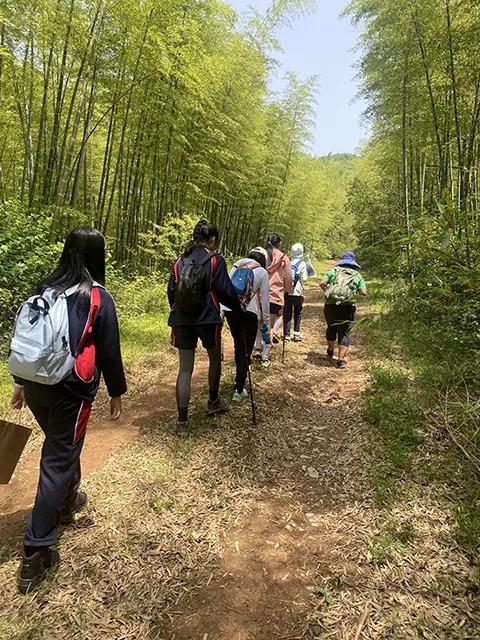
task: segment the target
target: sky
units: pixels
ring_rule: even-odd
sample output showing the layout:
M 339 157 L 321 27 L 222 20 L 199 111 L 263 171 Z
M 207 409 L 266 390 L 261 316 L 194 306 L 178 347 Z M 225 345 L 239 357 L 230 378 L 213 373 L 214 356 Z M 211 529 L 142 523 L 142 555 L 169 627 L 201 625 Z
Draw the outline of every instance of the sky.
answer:
M 368 129 L 361 122 L 361 114 L 365 107 L 364 103 L 356 97 L 359 87 L 354 66 L 358 56 L 354 49 L 357 39 L 357 31 L 347 18 L 339 17 L 348 0 L 318 0 L 318 8 L 315 14 L 296 19 L 291 27 L 283 28 L 276 34 L 284 52 L 276 55 L 281 66 L 271 81 L 272 89 L 279 92 L 284 85 L 283 78 L 285 71 L 295 71 L 302 80 L 313 74 L 320 76 L 320 88 L 317 96 L 316 115 L 316 126 L 311 151 L 317 155 L 326 155 L 330 153 L 355 152 L 358 148 L 360 143 L 368 137 Z M 271 0 L 225 0 L 239 12 L 244 11 L 250 5 L 264 13 Z

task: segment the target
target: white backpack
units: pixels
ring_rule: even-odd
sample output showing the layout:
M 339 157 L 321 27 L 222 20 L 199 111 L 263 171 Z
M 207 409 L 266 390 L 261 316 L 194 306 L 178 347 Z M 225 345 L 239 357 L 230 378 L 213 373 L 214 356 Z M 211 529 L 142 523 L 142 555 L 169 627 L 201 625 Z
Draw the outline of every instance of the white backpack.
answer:
M 99 301 L 98 289 L 92 288 L 89 318 L 79 345 L 75 353 L 71 350 L 67 298 L 78 290 L 78 285 L 56 295 L 53 289 L 47 289 L 40 295 L 34 295 L 21 305 L 17 313 L 13 337 L 11 341 L 8 362 L 9 369 L 14 377 L 47 385 L 55 385 L 68 377 L 75 368 L 76 358 L 81 350 L 93 324 L 94 314 L 98 307 L 94 308 L 94 299 Z

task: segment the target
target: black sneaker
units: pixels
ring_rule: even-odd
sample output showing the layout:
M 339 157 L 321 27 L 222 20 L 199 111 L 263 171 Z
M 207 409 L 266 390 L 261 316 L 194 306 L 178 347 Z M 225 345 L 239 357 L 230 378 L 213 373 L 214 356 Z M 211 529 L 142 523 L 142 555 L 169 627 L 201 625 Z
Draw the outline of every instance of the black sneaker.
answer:
M 337 362 L 337 368 L 341 369 L 345 369 L 347 365 L 346 361 L 342 359 L 339 359 Z
M 50 571 L 56 568 L 60 562 L 60 558 L 57 551 L 48 547 L 42 547 L 28 557 L 24 550 L 18 583 L 18 588 L 21 594 L 25 594 L 29 593 L 38 587 L 47 577 Z
M 74 502 L 70 505 L 62 508 L 60 515 L 60 524 L 64 525 L 68 525 L 73 523 L 75 519 L 75 514 L 80 512 L 87 506 L 88 502 L 88 497 L 86 493 L 82 491 L 79 491 Z
M 175 430 L 175 434 L 179 437 L 186 437 L 188 434 L 188 421 L 181 421 L 177 419 Z
M 208 400 L 207 410 L 207 414 L 211 416 L 225 411 L 228 407 L 228 401 L 220 396 L 214 401 Z

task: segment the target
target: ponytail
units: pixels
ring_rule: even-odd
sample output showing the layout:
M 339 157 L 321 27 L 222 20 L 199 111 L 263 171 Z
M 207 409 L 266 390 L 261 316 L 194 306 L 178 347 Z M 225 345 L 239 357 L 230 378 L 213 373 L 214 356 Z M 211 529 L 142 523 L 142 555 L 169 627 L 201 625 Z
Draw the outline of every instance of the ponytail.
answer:
M 206 220 L 201 219 L 194 228 L 192 240 L 186 245 L 183 256 L 188 257 L 197 246 L 205 246 L 212 237 L 218 242 L 219 236 L 219 231 L 217 227 Z
M 268 255 L 269 263 L 273 262 L 273 250 L 279 246 L 282 240 L 282 238 L 278 234 L 274 233 L 267 236 L 267 243 L 266 248 Z

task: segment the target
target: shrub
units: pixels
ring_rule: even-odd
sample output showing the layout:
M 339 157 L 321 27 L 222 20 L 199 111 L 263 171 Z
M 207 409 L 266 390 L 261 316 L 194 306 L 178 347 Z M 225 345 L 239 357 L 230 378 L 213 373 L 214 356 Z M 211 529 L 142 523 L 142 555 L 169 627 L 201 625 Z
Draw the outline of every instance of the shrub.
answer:
M 27 211 L 20 203 L 13 201 L 0 203 L 0 331 L 2 335 L 11 328 L 11 324 L 17 307 L 20 301 L 28 295 L 51 267 L 57 261 L 62 249 L 62 243 L 52 241 L 52 234 L 53 214 L 50 210 L 38 212 Z

